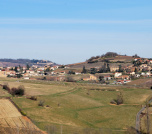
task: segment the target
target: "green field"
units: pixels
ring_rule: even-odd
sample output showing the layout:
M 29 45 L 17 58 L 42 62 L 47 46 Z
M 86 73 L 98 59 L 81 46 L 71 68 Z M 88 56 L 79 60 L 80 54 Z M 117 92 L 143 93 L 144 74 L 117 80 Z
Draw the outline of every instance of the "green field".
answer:
M 144 104 L 147 98 L 152 95 L 152 90 L 148 89 L 140 89 L 128 87 L 118 86 L 104 86 L 91 84 L 71 83 L 62 83 L 42 81 L 20 80 L 20 82 L 16 81 L 16 79 L 4 79 L 0 78 L 0 84 L 7 82 L 10 87 L 16 87 L 20 85 L 24 85 L 26 91 L 26 95 L 34 95 L 38 97 L 38 101 L 34 101 L 26 98 L 25 96 L 21 97 L 13 97 L 14 102 L 22 108 L 22 109 L 34 122 L 38 127 L 44 130 L 48 129 L 51 131 L 57 131 L 58 134 L 62 129 L 63 133 L 69 133 L 73 134 L 80 133 L 90 133 L 88 132 L 97 133 L 125 133 L 127 127 L 135 126 L 135 121 L 137 112 L 141 109 L 141 105 Z M 109 104 L 111 100 L 117 98 L 118 92 L 122 92 L 124 100 L 124 104 L 118 106 Z M 43 100 L 45 106 L 43 107 L 38 106 L 39 100 Z M 50 107 L 45 107 L 48 105 Z

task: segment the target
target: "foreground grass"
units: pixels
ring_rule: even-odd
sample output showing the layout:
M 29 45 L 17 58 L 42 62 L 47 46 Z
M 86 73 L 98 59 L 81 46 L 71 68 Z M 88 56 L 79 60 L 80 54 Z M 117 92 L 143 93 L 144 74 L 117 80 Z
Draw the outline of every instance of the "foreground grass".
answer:
M 40 81 L 25 81 L 23 80 L 19 82 L 9 80 L 8 83 L 11 87 L 20 85 L 24 85 L 26 90 L 26 95 L 35 95 L 38 97 L 38 101 L 34 101 L 24 98 L 26 97 L 13 97 L 14 102 L 21 107 L 26 114 L 33 120 L 38 127 L 44 130 L 49 129 L 52 131 L 59 131 L 63 130 L 63 133 L 88 133 L 88 131 L 98 131 L 99 133 L 103 132 L 110 133 L 124 133 L 128 126 L 135 126 L 135 121 L 137 112 L 141 109 L 141 106 L 145 101 L 152 93 L 152 91 L 148 89 L 142 89 L 118 87 L 112 87 L 82 84 L 70 83 L 56 83 Z M 122 92 L 124 100 L 124 104 L 118 106 L 114 105 L 110 105 L 110 101 L 116 98 L 119 92 Z M 40 100 L 45 100 L 44 107 L 37 106 Z M 6 82 L 4 80 L 0 82 L 1 83 Z M 48 105 L 50 107 L 45 107 Z M 93 128 L 93 130 L 89 129 Z

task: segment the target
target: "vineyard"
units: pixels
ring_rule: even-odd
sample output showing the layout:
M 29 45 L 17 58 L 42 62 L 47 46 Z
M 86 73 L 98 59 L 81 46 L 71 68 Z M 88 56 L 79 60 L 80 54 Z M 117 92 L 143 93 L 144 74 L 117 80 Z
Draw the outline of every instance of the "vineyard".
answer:
M 6 134 L 10 133 L 8 134 L 26 134 L 30 133 L 35 134 L 33 133 L 41 134 L 43 133 L 31 122 L 31 120 L 26 117 L 21 115 L 21 114 L 18 110 L 12 103 L 10 100 L 6 99 L 0 99 L 0 133 Z

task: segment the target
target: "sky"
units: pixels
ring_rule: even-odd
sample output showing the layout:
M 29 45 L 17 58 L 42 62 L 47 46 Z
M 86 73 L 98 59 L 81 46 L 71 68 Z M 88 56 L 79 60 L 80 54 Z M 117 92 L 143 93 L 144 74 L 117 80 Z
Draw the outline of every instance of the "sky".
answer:
M 107 52 L 116 52 L 119 54 L 126 54 L 131 56 L 137 54 L 142 57 L 152 58 L 152 0 L 80 0 L 0 0 L 0 58 L 18 58 L 41 59 L 50 60 L 59 64 L 66 64 L 82 62 L 93 56 L 101 55 Z

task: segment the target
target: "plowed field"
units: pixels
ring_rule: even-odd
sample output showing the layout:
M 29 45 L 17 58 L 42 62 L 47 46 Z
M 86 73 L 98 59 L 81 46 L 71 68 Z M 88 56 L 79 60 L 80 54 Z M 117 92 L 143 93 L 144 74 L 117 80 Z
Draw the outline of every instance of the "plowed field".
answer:
M 27 117 L 21 115 L 21 114 L 18 110 L 12 103 L 10 100 L 6 99 L 0 99 L 0 134 L 2 133 L 5 134 L 22 134 L 22 133 L 26 134 L 31 133 L 36 134 L 34 133 L 38 134 L 42 134 L 42 133 Z

